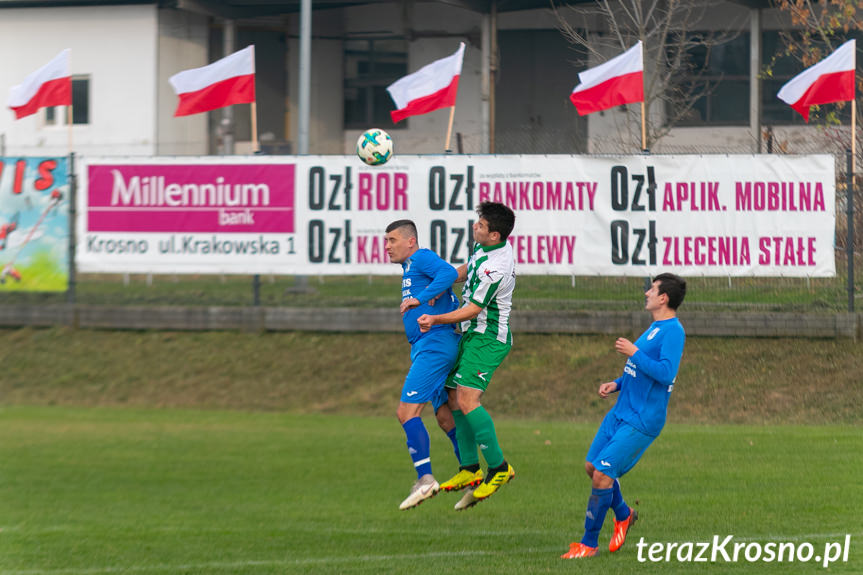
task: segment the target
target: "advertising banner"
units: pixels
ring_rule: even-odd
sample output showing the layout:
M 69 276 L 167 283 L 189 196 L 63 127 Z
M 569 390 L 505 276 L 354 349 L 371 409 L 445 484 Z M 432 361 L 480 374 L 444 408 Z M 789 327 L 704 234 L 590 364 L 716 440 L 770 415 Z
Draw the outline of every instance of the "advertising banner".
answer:
M 493 200 L 509 205 L 517 215 L 511 238 L 519 274 L 645 276 L 669 270 L 686 276 L 769 276 L 834 277 L 835 182 L 833 157 L 828 155 L 796 156 L 492 156 L 398 156 L 382 167 L 368 167 L 352 156 L 150 158 L 143 160 L 101 158 L 84 160 L 77 256 L 81 272 L 268 274 L 393 274 L 382 239 L 388 223 L 405 217 L 417 222 L 421 247 L 428 247 L 455 265 L 467 262 L 478 203 Z
M 68 288 L 69 268 L 69 183 L 67 158 L 29 157 L 0 157 L 0 291 L 64 292 Z

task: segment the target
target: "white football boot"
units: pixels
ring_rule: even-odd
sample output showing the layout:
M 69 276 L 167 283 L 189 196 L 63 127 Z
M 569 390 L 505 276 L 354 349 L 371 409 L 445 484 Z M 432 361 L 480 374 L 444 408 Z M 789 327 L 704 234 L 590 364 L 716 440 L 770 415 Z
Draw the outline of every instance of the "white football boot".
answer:
M 404 510 L 410 509 L 419 505 L 424 501 L 433 497 L 440 491 L 440 485 L 431 474 L 425 474 L 415 482 L 408 497 L 400 504 L 399 509 Z

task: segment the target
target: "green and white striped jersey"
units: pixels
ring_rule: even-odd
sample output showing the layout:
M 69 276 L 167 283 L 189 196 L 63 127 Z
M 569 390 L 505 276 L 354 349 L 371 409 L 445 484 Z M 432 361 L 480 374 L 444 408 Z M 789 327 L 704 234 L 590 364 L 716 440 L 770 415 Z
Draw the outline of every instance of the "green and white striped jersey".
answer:
M 468 263 L 466 279 L 462 294 L 463 304 L 471 302 L 481 307 L 482 311 L 476 318 L 461 323 L 462 333 L 478 333 L 490 335 L 505 344 L 512 345 L 512 336 L 509 321 L 512 305 L 512 297 L 515 285 L 514 253 L 511 244 L 505 241 L 493 246 L 484 247 L 477 243 Z

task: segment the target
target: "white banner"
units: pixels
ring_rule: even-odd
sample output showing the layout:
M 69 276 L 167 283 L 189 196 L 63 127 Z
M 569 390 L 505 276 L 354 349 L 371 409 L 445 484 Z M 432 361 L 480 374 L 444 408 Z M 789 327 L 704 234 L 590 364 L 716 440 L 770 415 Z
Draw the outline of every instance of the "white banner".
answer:
M 685 156 L 404 156 L 379 167 L 368 167 L 352 156 L 139 158 L 85 158 L 78 202 L 77 264 L 82 272 L 126 273 L 323 274 L 391 274 L 397 271 L 386 255 L 383 238 L 388 223 L 407 217 L 418 224 L 421 246 L 430 248 L 455 265 L 466 262 L 478 203 L 488 200 L 504 202 L 516 212 L 516 224 L 511 238 L 520 274 L 647 276 L 668 270 L 686 276 L 767 276 L 834 277 L 835 179 L 832 155 Z

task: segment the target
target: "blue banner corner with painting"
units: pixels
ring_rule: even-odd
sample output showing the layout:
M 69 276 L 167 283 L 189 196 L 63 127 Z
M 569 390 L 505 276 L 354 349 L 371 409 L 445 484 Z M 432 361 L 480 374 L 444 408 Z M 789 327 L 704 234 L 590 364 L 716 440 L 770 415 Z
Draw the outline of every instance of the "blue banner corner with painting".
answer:
M 0 291 L 62 292 L 67 290 L 69 278 L 69 245 L 70 237 L 69 212 L 70 208 L 68 158 L 30 157 L 0 157 Z

